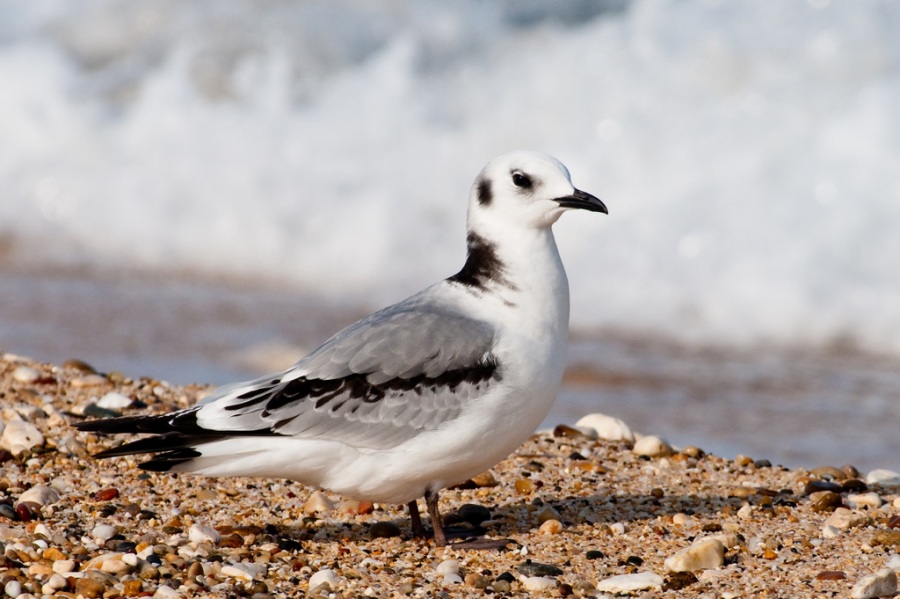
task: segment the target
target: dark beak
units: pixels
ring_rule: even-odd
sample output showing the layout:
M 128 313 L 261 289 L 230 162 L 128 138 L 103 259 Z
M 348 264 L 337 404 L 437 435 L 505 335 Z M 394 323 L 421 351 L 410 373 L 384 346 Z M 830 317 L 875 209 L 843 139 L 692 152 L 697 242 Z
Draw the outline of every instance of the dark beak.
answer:
M 554 199 L 563 207 L 566 208 L 581 209 L 608 214 L 607 208 L 601 200 L 590 194 L 577 189 L 571 195 Z

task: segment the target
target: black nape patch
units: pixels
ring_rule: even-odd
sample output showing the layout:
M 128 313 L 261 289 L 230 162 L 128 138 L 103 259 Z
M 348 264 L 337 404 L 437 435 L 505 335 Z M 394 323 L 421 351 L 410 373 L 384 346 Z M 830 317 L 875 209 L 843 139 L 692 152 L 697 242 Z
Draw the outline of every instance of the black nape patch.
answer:
M 487 289 L 488 283 L 493 282 L 514 290 L 518 288 L 506 278 L 504 265 L 497 255 L 495 245 L 474 233 L 470 232 L 467 237 L 467 259 L 462 269 L 457 273 L 446 280 L 452 283 L 456 283 L 483 291 Z
M 477 186 L 477 196 L 479 204 L 483 206 L 489 205 L 492 201 L 492 193 L 490 181 L 486 179 L 480 179 Z

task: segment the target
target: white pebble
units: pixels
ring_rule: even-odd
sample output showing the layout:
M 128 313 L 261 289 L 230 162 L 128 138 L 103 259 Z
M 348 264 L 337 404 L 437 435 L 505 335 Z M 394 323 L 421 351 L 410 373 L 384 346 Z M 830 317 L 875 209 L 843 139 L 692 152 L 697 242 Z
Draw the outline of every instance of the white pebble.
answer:
M 18 382 L 27 383 L 33 382 L 39 378 L 39 373 L 36 369 L 26 366 L 18 366 L 12 373 L 12 378 Z
M 327 569 L 321 569 L 311 576 L 309 583 L 309 589 L 311 592 L 317 590 L 335 590 L 340 583 L 340 579 L 334 571 L 326 568 Z
M 435 568 L 435 572 L 440 575 L 445 576 L 448 574 L 458 574 L 460 569 L 458 561 L 454 559 L 445 559 Z
M 450 573 L 443 576 L 442 579 L 442 583 L 447 586 L 459 584 L 462 584 L 463 580 L 459 574 Z
M 886 567 L 896 571 L 900 570 L 900 554 L 892 554 L 885 564 Z
M 623 440 L 632 443 L 636 440 L 634 434 L 625 422 L 619 419 L 600 413 L 593 413 L 583 417 L 576 423 L 575 428 L 588 428 L 594 430 L 597 438 L 613 441 Z
M 867 473 L 866 482 L 871 485 L 876 484 L 884 486 L 900 486 L 900 473 L 891 470 L 883 469 L 877 469 Z
M 7 596 L 13 598 L 17 597 L 22 594 L 22 586 L 20 582 L 16 580 L 12 580 L 7 582 L 4 588 L 4 590 Z
M 737 511 L 737 516 L 742 519 L 748 519 L 752 517 L 753 513 L 753 508 L 749 504 L 745 504 Z
M 526 591 L 542 591 L 554 589 L 558 585 L 557 581 L 551 578 L 535 576 L 528 577 L 523 577 L 520 582 Z
M 823 526 L 832 526 L 840 530 L 845 530 L 856 527 L 865 525 L 869 523 L 870 519 L 866 514 L 850 510 L 846 508 L 840 507 L 833 511 L 831 515 L 824 521 Z
M 32 502 L 42 506 L 56 503 L 60 498 L 58 491 L 50 486 L 38 484 L 32 487 L 22 493 L 19 497 L 19 502 Z
M 223 566 L 220 571 L 220 575 L 224 577 L 229 577 L 236 578 L 248 581 L 252 580 L 266 571 L 266 565 L 245 563 L 230 564 Z
M 157 589 L 153 596 L 154 599 L 173 599 L 180 598 L 181 594 L 176 590 L 166 585 L 160 585 Z
M 721 566 L 724 562 L 725 547 L 719 539 L 708 538 L 697 541 L 690 546 L 677 552 L 666 559 L 664 565 L 666 570 L 670 572 L 695 572 L 701 570 L 713 569 Z
M 826 539 L 832 539 L 837 537 L 841 535 L 841 530 L 834 526 L 829 524 L 827 524 L 822 527 L 822 537 Z
M 96 406 L 107 409 L 121 409 L 130 407 L 133 403 L 132 399 L 120 393 L 114 392 L 109 392 L 97 401 Z
M 617 522 L 609 525 L 610 532 L 614 535 L 620 535 L 624 534 L 625 530 L 625 526 L 623 522 Z
M 114 526 L 107 524 L 98 524 L 92 529 L 90 534 L 92 539 L 100 545 L 104 544 L 108 540 L 115 536 L 117 532 Z
M 189 540 L 197 544 L 205 542 L 216 544 L 221 541 L 221 534 L 213 528 L 207 525 L 196 523 L 191 526 L 189 530 Z
M 662 577 L 652 572 L 643 572 L 641 573 L 629 574 L 613 576 L 600 581 L 596 586 L 596 590 L 601 592 L 617 594 L 618 593 L 627 593 L 654 588 L 661 589 L 664 581 Z
M 65 588 L 67 584 L 67 579 L 57 573 L 54 573 L 41 588 L 41 592 L 46 595 L 54 595 L 56 591 Z
M 860 579 L 852 588 L 850 596 L 854 599 L 873 599 L 878 597 L 891 596 L 897 592 L 897 575 L 891 568 L 884 568 L 878 572 Z
M 65 559 L 63 560 L 57 560 L 53 562 L 52 566 L 52 570 L 56 573 L 63 574 L 67 574 L 75 570 L 75 561 L 71 559 Z M 152 551 L 152 545 L 151 548 Z
M 44 437 L 36 427 L 32 424 L 23 420 L 13 420 L 7 423 L 0 438 L 0 447 L 7 450 L 14 455 L 17 456 L 26 451 L 44 444 Z
M 639 456 L 658 457 L 670 455 L 673 451 L 670 445 L 664 440 L 657 436 L 650 435 L 640 438 L 634 445 L 633 452 Z
M 870 493 L 854 494 L 849 494 L 846 499 L 845 502 L 848 506 L 854 509 L 865 507 L 880 508 L 883 502 L 881 498 L 877 493 L 869 492 Z

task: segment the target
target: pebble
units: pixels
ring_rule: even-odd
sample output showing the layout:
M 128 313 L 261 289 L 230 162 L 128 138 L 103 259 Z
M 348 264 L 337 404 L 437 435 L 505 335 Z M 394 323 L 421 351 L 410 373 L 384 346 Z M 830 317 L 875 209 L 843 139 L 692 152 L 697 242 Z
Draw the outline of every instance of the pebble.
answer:
M 892 596 L 897 592 L 897 575 L 891 568 L 884 568 L 878 572 L 860 579 L 852 588 L 850 596 L 854 599 L 871 599 L 879 597 Z
M 262 564 L 241 563 L 224 565 L 220 570 L 220 576 L 227 577 L 236 578 L 247 581 L 250 581 L 262 574 L 266 571 L 266 566 Z
M 655 457 L 661 457 L 671 455 L 673 451 L 672 447 L 663 439 L 654 435 L 647 435 L 636 441 L 633 448 L 633 452 L 638 456 Z
M 0 448 L 5 449 L 15 456 L 17 456 L 33 448 L 42 446 L 45 440 L 40 431 L 32 424 L 23 420 L 13 420 L 7 423 L 0 438 Z
M 661 589 L 665 580 L 659 575 L 652 572 L 643 572 L 641 573 L 619 575 L 604 579 L 598 582 L 596 586 L 597 591 L 614 594 L 625 593 L 650 589 Z
M 220 542 L 222 537 L 220 533 L 214 528 L 210 526 L 198 523 L 194 523 L 190 528 L 188 534 L 190 541 L 198 544 L 205 542 L 216 544 Z
M 538 576 L 525 576 L 520 581 L 525 591 L 544 591 L 556 588 L 558 584 L 555 579 Z
M 12 373 L 12 378 L 18 382 L 25 383 L 31 383 L 37 380 L 40 376 L 39 372 L 35 369 L 27 366 L 18 366 Z
M 886 567 L 890 568 L 896 572 L 896 571 L 900 570 L 900 554 L 892 554 L 885 564 Z
M 472 482 L 478 487 L 491 487 L 495 486 L 499 484 L 495 476 L 489 471 L 487 471 L 472 478 Z
M 85 577 L 76 580 L 75 585 L 75 592 L 87 598 L 94 598 L 101 597 L 106 590 L 106 586 L 96 578 Z
M 575 427 L 578 428 L 585 427 L 593 430 L 597 438 L 612 441 L 625 441 L 629 443 L 635 443 L 635 435 L 625 422 L 619 419 L 600 413 L 593 413 L 583 417 L 576 422 Z
M 834 526 L 829 524 L 825 524 L 821 529 L 822 537 L 826 539 L 832 539 L 837 537 L 841 535 L 841 530 Z
M 91 531 L 90 535 L 100 546 L 117 534 L 116 528 L 114 526 L 107 524 L 97 524 Z
M 442 583 L 447 586 L 460 584 L 464 583 L 462 577 L 458 574 L 447 574 L 442 577 Z
M 170 587 L 166 585 L 160 585 L 157 589 L 153 596 L 154 599 L 173 599 L 180 598 L 181 594 L 177 590 Z
M 536 562 L 529 559 L 517 566 L 517 571 L 523 575 L 528 576 L 540 577 L 553 576 L 558 576 L 563 574 L 563 570 L 557 566 Z
M 98 374 L 87 374 L 87 375 L 70 380 L 70 385 L 75 388 L 84 388 L 106 384 L 109 382 L 107 378 Z
M 60 497 L 59 492 L 52 487 L 40 484 L 32 487 L 22 493 L 19 497 L 19 502 L 29 502 L 37 504 L 41 506 L 50 505 L 59 501 Z
M 66 587 L 67 585 L 67 579 L 57 573 L 54 573 L 41 588 L 41 592 L 46 595 L 53 595 L 57 591 Z
M 436 573 L 442 576 L 449 574 L 458 574 L 460 570 L 460 566 L 457 560 L 453 559 L 446 559 L 439 563 L 435 570 Z
M 725 547 L 719 539 L 709 538 L 697 541 L 690 546 L 674 554 L 666 559 L 664 565 L 666 570 L 670 572 L 693 572 L 720 567 L 724 562 Z
M 832 526 L 840 530 L 845 530 L 856 527 L 865 525 L 869 523 L 870 519 L 867 515 L 859 512 L 855 512 L 843 507 L 839 507 L 824 521 L 823 526 Z
M 321 491 L 317 489 L 304 504 L 302 509 L 304 513 L 308 514 L 317 513 L 325 513 L 330 512 L 334 507 L 336 503 Z
M 490 510 L 478 504 L 463 504 L 457 511 L 457 515 L 459 519 L 477 526 L 491 518 Z
M 4 585 L 4 590 L 7 596 L 13 598 L 18 597 L 22 592 L 22 584 L 17 580 L 11 580 Z
M 814 492 L 809 495 L 810 499 L 810 506 L 813 511 L 820 512 L 831 512 L 842 505 L 842 499 L 841 495 L 833 491 L 822 490 Z
M 883 503 L 881 498 L 877 493 L 871 492 L 870 493 L 854 494 L 849 494 L 846 499 L 846 503 L 850 508 L 855 509 L 864 507 L 868 507 L 876 509 L 880 507 Z
M 539 531 L 543 534 L 547 534 L 554 535 L 560 533 L 564 528 L 562 524 L 559 520 L 554 519 L 550 519 L 543 522 L 539 528 Z
M 900 486 L 900 473 L 891 470 L 883 469 L 875 469 L 877 470 L 870 471 L 866 477 L 866 483 L 871 484 L 877 484 L 883 486 Z
M 310 593 L 319 592 L 323 590 L 331 591 L 336 590 L 340 582 L 340 577 L 331 569 L 326 568 L 318 571 L 311 576 L 309 582 L 309 589 Z
M 75 561 L 72 559 L 61 559 L 53 561 L 52 568 L 53 572 L 63 574 L 67 574 L 75 570 Z
M 130 407 L 133 403 L 132 399 L 118 392 L 109 392 L 99 399 L 96 403 L 97 406 L 106 409 L 122 409 Z

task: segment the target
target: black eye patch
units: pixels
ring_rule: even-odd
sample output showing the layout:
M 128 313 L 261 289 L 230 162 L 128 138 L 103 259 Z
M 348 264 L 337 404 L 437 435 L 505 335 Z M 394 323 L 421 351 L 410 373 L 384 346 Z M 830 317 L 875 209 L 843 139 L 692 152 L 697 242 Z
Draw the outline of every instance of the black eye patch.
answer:
M 524 189 L 529 189 L 533 187 L 533 182 L 531 178 L 527 175 L 519 171 L 514 171 L 512 174 L 512 180 L 515 186 Z

